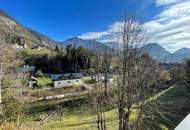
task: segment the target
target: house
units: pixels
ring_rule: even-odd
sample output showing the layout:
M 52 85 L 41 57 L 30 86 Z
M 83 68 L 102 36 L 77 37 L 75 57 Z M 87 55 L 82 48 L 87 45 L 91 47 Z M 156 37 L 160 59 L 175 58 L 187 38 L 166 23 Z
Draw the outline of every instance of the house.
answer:
M 189 130 L 190 128 L 190 114 L 174 129 L 175 130 Z
M 25 41 L 25 38 L 15 35 L 8 35 L 10 36 L 6 36 L 8 37 L 8 41 L 6 41 L 13 44 L 12 48 L 13 47 L 15 49 L 20 49 L 27 48 L 27 45 Z
M 36 80 L 34 83 L 34 79 L 33 81 L 32 77 L 35 71 L 35 66 L 31 66 L 25 65 L 22 67 L 18 67 L 16 70 L 18 74 L 19 77 L 22 78 L 23 78 L 23 75 L 27 75 L 28 80 L 28 84 L 31 88 L 35 82 L 36 84 Z
M 31 74 L 35 71 L 35 66 L 31 66 L 25 65 L 23 67 L 19 67 L 16 69 L 17 73 L 21 73 L 19 74 L 23 73 L 22 74 L 26 73 Z
M 75 85 L 79 85 L 83 84 L 83 82 L 81 78 L 83 77 L 82 73 L 68 73 L 64 74 L 57 74 L 51 75 L 51 77 L 54 83 L 54 86 L 55 88 L 60 87 L 69 87 Z
M 41 50 L 44 48 L 38 45 L 35 46 L 34 46 L 30 49 L 34 49 Z
M 27 47 L 27 45 L 25 43 L 17 44 L 17 43 L 13 45 L 13 48 L 18 49 L 28 48 Z

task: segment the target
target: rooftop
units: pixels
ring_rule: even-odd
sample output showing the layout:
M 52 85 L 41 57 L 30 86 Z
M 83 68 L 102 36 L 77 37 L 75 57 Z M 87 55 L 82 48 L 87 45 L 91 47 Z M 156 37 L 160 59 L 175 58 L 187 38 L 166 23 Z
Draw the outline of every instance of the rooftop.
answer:
M 30 72 L 34 72 L 35 70 L 35 66 L 22 66 L 24 67 L 19 67 L 15 70 L 19 73 L 23 73 Z

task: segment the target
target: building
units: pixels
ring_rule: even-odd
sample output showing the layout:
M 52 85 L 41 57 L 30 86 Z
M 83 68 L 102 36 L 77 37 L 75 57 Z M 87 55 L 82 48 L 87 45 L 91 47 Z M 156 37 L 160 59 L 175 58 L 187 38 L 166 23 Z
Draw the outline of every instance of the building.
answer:
M 35 66 L 31 66 L 25 65 L 22 67 L 18 67 L 16 70 L 18 74 L 19 78 L 23 78 L 23 75 L 27 75 L 28 81 L 28 85 L 29 87 L 33 87 L 33 83 L 34 84 L 37 82 L 35 81 L 34 81 L 32 77 L 35 71 Z
M 83 77 L 82 73 L 68 73 L 64 74 L 55 74 L 51 75 L 51 77 L 54 83 L 54 86 L 55 88 L 60 87 L 68 87 L 76 85 L 82 85 L 83 83 L 82 79 L 81 78 Z
M 18 49 L 28 48 L 27 47 L 27 45 L 23 43 L 21 44 L 15 44 L 14 43 L 13 48 Z
M 31 66 L 25 65 L 23 67 L 19 67 L 16 69 L 17 73 L 22 74 L 32 74 L 35 70 L 35 66 Z
M 39 45 L 35 45 L 37 46 L 34 46 L 30 49 L 34 49 L 41 50 L 44 48 Z
M 28 48 L 27 47 L 27 45 L 24 39 L 20 37 L 15 36 L 11 37 L 11 40 L 12 38 L 11 43 L 14 43 L 13 48 L 18 49 Z M 14 40 L 14 41 L 13 42 L 13 40 Z M 16 40 L 16 41 L 15 42 L 15 40 Z

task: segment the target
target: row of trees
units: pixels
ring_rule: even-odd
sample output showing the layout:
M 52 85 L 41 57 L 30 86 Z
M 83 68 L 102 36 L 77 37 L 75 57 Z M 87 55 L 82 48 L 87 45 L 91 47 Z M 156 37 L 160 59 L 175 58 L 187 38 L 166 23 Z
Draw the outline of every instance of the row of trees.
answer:
M 34 57 L 26 57 L 26 63 L 32 65 L 36 66 L 36 68 L 41 70 L 44 72 L 55 73 L 72 72 L 87 71 L 90 69 L 91 59 L 93 54 L 92 53 L 92 52 L 82 47 L 76 47 L 72 45 L 68 45 L 66 48 L 66 53 L 65 53 L 58 48 L 55 49 L 56 53 L 57 51 L 57 56 L 45 55 Z
M 154 117 L 153 113 L 151 113 L 155 108 L 156 106 L 153 102 L 147 103 L 148 99 L 152 96 L 155 88 L 151 87 L 159 82 L 163 78 L 161 74 L 162 70 L 159 66 L 158 63 L 153 60 L 149 56 L 143 48 L 140 48 L 145 41 L 145 33 L 140 23 L 133 17 L 125 17 L 122 22 L 120 26 L 115 30 L 118 30 L 116 37 L 121 46 L 121 50 L 114 53 L 109 53 L 105 50 L 97 55 L 96 54 L 95 61 L 93 67 L 94 67 L 97 79 L 101 79 L 102 72 L 104 76 L 104 82 L 96 82 L 95 87 L 95 105 L 97 117 L 97 126 L 98 130 L 106 130 L 105 105 L 116 107 L 116 113 L 118 117 L 118 130 L 144 130 L 151 129 L 153 124 L 156 125 L 152 121 Z M 110 75 L 109 71 L 111 66 L 115 65 L 116 71 L 114 71 L 114 76 L 116 77 L 116 81 L 110 86 L 107 79 Z M 131 122 L 130 118 L 133 112 L 135 112 L 135 121 Z M 150 114 L 145 115 L 145 113 L 149 113 Z
M 174 67 L 173 68 L 171 71 L 172 76 L 174 79 L 181 80 L 190 88 L 190 77 L 189 79 L 190 75 L 190 59 L 185 60 L 182 64 L 178 65 L 177 65 Z

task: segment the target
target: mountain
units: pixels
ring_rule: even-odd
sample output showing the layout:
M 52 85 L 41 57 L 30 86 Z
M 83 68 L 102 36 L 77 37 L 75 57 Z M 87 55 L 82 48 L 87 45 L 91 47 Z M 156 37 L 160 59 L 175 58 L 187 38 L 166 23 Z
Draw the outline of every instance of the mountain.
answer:
M 184 48 L 180 49 L 173 53 L 171 57 L 173 60 L 173 62 L 183 62 L 184 59 L 186 59 L 190 58 L 190 49 L 188 48 Z
M 77 47 L 82 46 L 91 50 L 95 50 L 93 49 L 99 50 L 103 50 L 107 49 L 111 51 L 111 48 L 110 47 L 99 42 L 95 40 L 86 40 L 76 37 L 72 37 L 74 38 L 70 38 L 66 40 L 63 42 L 62 41 L 62 45 L 66 47 L 67 45 L 71 44 Z
M 190 49 L 188 48 L 183 48 L 173 53 L 168 52 L 168 51 L 158 44 L 156 43 L 152 43 L 148 44 L 143 47 L 149 54 L 152 58 L 161 62 L 174 63 L 180 63 L 185 59 L 190 58 Z
M 34 46 L 38 45 L 42 46 L 55 47 L 59 43 L 55 41 L 42 34 L 39 33 L 22 25 L 13 18 L 9 16 L 4 12 L 0 10 L 0 39 L 1 41 L 10 42 L 14 44 L 15 43 L 15 39 L 21 39 L 28 46 Z
M 182 48 L 178 50 L 173 54 L 184 54 L 182 55 L 190 54 L 190 49 L 188 48 Z
M 103 42 L 101 43 L 113 49 L 118 49 L 119 51 L 122 47 L 120 43 L 114 42 Z
M 185 59 L 190 58 L 190 49 L 188 48 L 183 48 L 179 50 L 174 53 L 171 53 L 168 51 L 163 47 L 156 43 L 149 43 L 144 46 L 143 49 L 148 52 L 149 55 L 154 59 L 161 62 L 172 63 L 180 63 Z M 94 50 L 104 50 L 106 49 L 110 51 L 111 52 L 113 52 L 113 49 L 120 50 L 120 48 L 119 43 L 106 42 L 102 43 L 95 40 L 85 40 L 81 38 L 75 37 L 73 37 L 68 39 L 61 43 L 65 47 L 70 44 L 75 45 L 77 47 L 82 46 L 89 49 Z
M 163 47 L 156 43 L 151 43 L 149 44 L 148 44 L 143 47 L 149 54 L 152 58 L 156 60 L 163 61 L 163 62 L 168 60 L 169 56 L 170 58 L 171 53 L 164 49 Z

